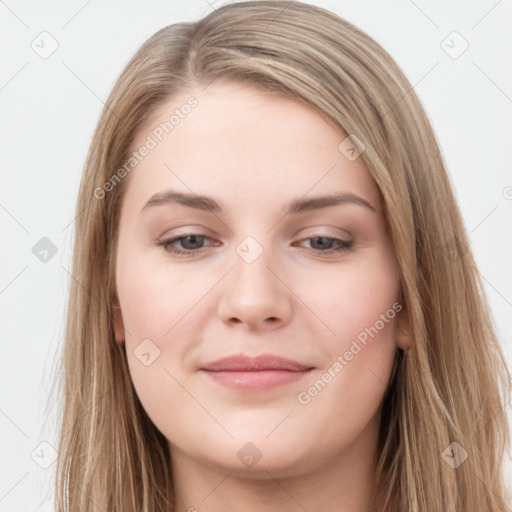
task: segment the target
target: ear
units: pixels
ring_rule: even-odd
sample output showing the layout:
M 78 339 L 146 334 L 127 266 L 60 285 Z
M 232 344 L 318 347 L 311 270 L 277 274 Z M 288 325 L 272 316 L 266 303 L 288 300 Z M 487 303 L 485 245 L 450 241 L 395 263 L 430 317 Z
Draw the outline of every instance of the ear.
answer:
M 396 315 L 395 330 L 395 335 L 396 343 L 399 348 L 403 350 L 408 350 L 412 345 L 413 339 L 413 335 L 410 322 L 408 310 L 405 302 L 403 300 L 399 302 L 402 308 Z
M 125 340 L 125 336 L 124 325 L 123 321 L 122 314 L 118 298 L 115 296 L 113 303 L 113 308 L 114 326 L 116 341 L 119 343 L 123 343 Z

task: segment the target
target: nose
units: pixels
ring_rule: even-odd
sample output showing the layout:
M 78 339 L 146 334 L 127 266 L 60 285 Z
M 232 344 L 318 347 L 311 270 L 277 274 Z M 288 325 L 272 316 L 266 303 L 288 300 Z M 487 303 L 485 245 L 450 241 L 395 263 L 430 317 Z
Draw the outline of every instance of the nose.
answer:
M 222 321 L 231 325 L 239 324 L 244 325 L 250 330 L 271 330 L 283 327 L 290 321 L 292 310 L 292 300 L 293 294 L 285 284 L 286 280 L 275 261 L 271 261 L 269 251 L 265 251 L 253 262 L 249 263 L 240 257 L 236 256 L 233 269 L 223 281 L 222 296 L 219 305 L 219 315 Z

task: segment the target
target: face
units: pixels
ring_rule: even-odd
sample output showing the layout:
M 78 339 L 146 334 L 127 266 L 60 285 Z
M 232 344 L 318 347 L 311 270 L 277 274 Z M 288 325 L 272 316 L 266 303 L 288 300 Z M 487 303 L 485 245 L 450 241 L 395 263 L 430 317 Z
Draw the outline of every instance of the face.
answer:
M 132 147 L 154 146 L 130 173 L 122 205 L 116 265 L 117 313 L 116 338 L 125 344 L 132 380 L 148 416 L 167 438 L 173 459 L 243 472 L 274 471 L 274 476 L 307 472 L 359 450 L 374 450 L 382 401 L 389 379 L 397 347 L 407 348 L 400 334 L 406 320 L 399 299 L 399 274 L 375 185 L 361 157 L 349 159 L 339 147 L 346 135 L 336 130 L 314 111 L 293 100 L 279 98 L 244 85 L 218 82 L 205 90 L 193 89 L 171 99 L 140 129 Z M 179 114 L 168 134 L 160 128 L 177 108 Z M 192 108 L 182 108 L 190 97 L 196 98 Z

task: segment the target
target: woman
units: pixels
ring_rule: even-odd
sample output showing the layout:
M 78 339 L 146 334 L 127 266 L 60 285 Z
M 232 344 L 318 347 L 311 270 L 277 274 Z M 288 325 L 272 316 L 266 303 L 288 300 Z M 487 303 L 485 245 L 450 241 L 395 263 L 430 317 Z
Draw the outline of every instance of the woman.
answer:
M 57 510 L 186 511 L 250 510 L 425 511 L 463 512 L 508 510 L 501 465 L 509 434 L 504 411 L 510 378 L 491 322 L 488 306 L 435 137 L 420 102 L 398 66 L 377 43 L 348 22 L 320 8 L 297 2 L 256 1 L 223 6 L 196 23 L 179 23 L 160 30 L 139 49 L 115 85 L 96 129 L 84 171 L 77 207 L 76 240 L 63 368 L 64 408 L 57 477 Z

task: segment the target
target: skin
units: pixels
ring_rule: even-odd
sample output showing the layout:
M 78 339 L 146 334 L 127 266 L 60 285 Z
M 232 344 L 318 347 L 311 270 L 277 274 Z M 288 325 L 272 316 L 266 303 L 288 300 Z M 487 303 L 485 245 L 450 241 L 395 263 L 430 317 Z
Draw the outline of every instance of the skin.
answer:
M 194 88 L 168 100 L 140 129 L 132 146 L 139 149 L 153 129 L 193 95 L 199 103 L 130 173 L 122 205 L 116 267 L 116 339 L 125 344 L 131 375 L 139 398 L 150 418 L 169 441 L 179 511 L 269 510 L 358 512 L 365 510 L 375 483 L 375 460 L 381 405 L 397 348 L 408 349 L 409 342 L 401 330 L 409 328 L 405 308 L 386 324 L 308 404 L 299 403 L 298 396 L 324 374 L 364 329 L 374 325 L 400 298 L 400 279 L 393 250 L 385 225 L 376 187 L 361 157 L 351 162 L 337 148 L 346 135 L 331 126 L 313 110 L 293 100 L 276 97 L 246 85 L 217 82 L 205 89 Z M 218 385 L 198 370 L 201 364 L 232 354 L 258 355 L 266 353 L 285 357 L 315 367 L 305 378 L 267 391 L 242 392 Z M 174 203 L 141 208 L 153 194 L 170 189 L 213 197 L 224 205 L 225 213 L 215 214 Z M 365 199 L 376 211 L 349 203 L 293 214 L 283 215 L 290 200 L 348 191 Z M 173 255 L 157 243 L 190 232 L 208 237 L 192 243 L 188 238 L 172 245 L 193 255 Z M 250 264 L 235 250 L 248 235 L 253 237 L 263 252 Z M 143 339 L 150 339 L 151 353 L 161 352 L 151 364 L 145 366 L 134 352 Z M 250 441 L 262 457 L 250 468 L 236 454 Z M 325 250 L 334 246 L 332 238 L 354 242 L 349 251 L 326 254 Z M 330 237 L 323 247 L 316 237 Z

